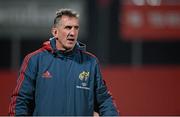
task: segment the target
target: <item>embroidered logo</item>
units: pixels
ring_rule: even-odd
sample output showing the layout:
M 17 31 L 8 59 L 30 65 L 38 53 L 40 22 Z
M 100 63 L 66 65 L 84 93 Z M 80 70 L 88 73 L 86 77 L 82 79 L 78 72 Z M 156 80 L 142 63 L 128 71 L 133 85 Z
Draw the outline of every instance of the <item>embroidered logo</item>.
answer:
M 52 76 L 49 71 L 45 71 L 42 75 L 43 78 L 52 78 Z
M 79 78 L 82 82 L 81 85 L 83 86 L 76 86 L 77 88 L 88 89 L 90 88 L 86 87 L 87 85 L 87 83 L 86 82 L 89 77 L 89 72 L 88 71 L 84 71 L 79 74 Z
M 89 76 L 89 72 L 84 71 L 79 74 L 79 79 L 82 81 L 86 81 L 87 80 Z

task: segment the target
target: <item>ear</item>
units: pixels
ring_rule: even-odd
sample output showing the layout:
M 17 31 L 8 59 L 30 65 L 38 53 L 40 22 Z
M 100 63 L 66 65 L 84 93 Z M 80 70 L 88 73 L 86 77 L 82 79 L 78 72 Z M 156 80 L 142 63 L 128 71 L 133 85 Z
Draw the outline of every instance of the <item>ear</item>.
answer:
M 58 38 L 58 32 L 57 28 L 53 28 L 52 27 L 51 32 L 55 38 Z

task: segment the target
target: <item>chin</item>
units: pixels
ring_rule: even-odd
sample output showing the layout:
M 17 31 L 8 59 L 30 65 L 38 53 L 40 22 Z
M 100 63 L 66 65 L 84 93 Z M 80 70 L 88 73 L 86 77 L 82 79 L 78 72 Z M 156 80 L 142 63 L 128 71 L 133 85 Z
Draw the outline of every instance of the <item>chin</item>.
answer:
M 72 50 L 74 47 L 75 46 L 66 46 L 66 50 Z
M 75 44 L 70 44 L 65 47 L 69 49 L 70 49 L 74 48 Z

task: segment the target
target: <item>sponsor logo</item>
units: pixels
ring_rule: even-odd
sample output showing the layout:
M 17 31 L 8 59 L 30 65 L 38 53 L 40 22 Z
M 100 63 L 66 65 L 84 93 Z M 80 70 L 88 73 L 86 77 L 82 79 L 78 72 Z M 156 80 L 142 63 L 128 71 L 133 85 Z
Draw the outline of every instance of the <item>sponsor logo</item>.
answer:
M 52 78 L 52 76 L 49 71 L 45 71 L 42 75 L 43 78 Z
M 90 90 L 90 88 L 89 87 L 77 86 L 76 87 L 76 88 L 88 90 Z

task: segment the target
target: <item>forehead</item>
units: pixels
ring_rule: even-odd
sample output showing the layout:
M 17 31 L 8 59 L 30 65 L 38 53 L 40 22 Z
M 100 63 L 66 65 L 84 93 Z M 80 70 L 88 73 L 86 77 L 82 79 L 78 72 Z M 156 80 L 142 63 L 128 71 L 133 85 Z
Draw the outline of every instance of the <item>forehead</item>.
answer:
M 79 19 L 75 17 L 63 16 L 61 18 L 60 24 L 63 25 L 79 25 Z

